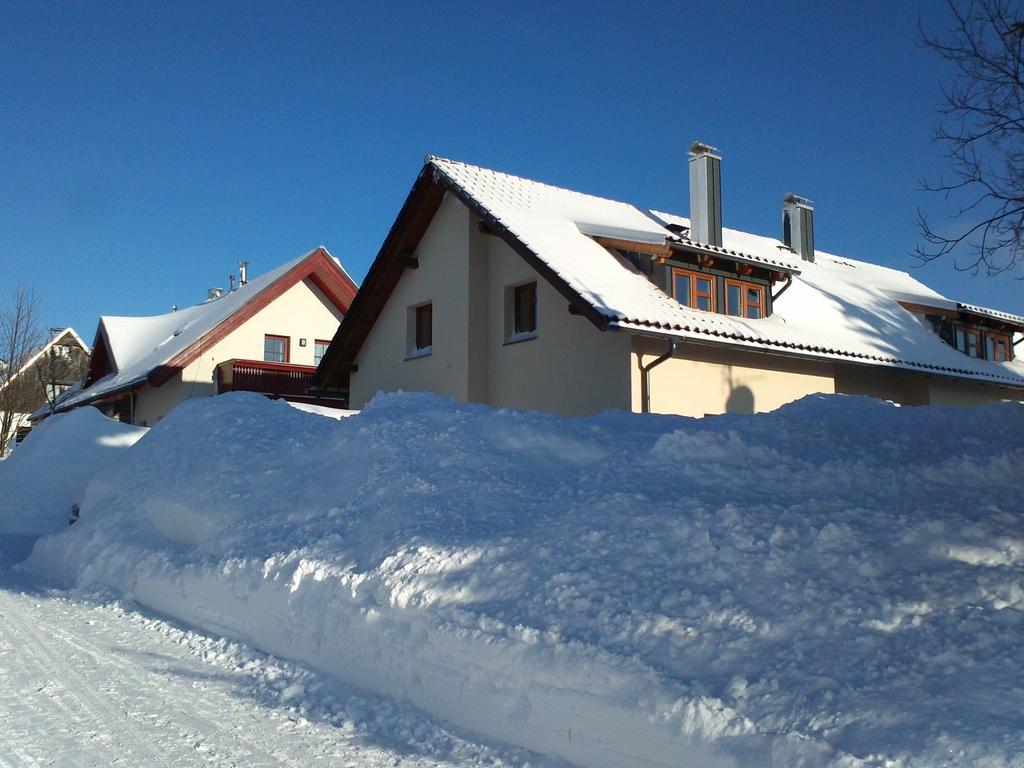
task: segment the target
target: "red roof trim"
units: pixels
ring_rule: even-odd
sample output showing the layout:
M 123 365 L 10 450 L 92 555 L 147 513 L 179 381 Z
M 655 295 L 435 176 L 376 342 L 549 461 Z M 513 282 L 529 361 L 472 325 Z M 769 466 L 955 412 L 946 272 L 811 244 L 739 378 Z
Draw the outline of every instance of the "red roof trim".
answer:
M 176 371 L 184 368 L 196 360 L 204 348 L 208 349 L 231 333 L 302 280 L 309 278 L 343 314 L 346 314 L 358 289 L 323 247 L 318 248 L 255 296 L 238 310 L 154 371 L 148 381 L 155 386 L 160 386 L 172 377 Z

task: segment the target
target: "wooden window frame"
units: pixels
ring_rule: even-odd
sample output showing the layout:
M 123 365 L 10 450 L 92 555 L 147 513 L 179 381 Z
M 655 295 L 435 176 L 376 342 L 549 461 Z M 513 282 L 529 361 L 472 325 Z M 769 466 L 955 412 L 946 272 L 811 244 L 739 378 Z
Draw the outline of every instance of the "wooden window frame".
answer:
M 319 339 L 314 339 L 314 345 L 313 349 L 314 353 L 314 360 L 313 364 L 317 366 L 322 359 L 326 352 L 331 342 L 329 340 Z M 316 345 L 324 345 L 324 355 L 321 356 L 321 360 L 316 359 Z
M 290 363 L 290 337 L 288 336 L 277 334 L 268 334 L 264 334 L 264 341 L 263 362 Z M 284 342 L 283 360 L 268 360 L 267 358 L 266 341 L 271 340 L 279 340 Z
M 724 278 L 724 310 L 726 315 L 746 319 L 762 319 L 767 316 L 766 295 L 765 286 L 748 281 L 729 278 Z M 730 312 L 728 292 L 731 286 L 737 287 L 740 291 L 740 313 L 735 315 Z M 760 297 L 757 306 L 760 314 L 755 318 L 749 316 L 748 311 L 751 305 L 748 301 L 748 291 L 756 291 Z
M 1013 360 L 1013 352 L 1012 341 L 1009 335 L 1002 333 L 993 333 L 985 332 L 985 352 L 986 358 L 994 362 L 1007 362 Z M 1004 345 L 1002 357 L 997 357 L 998 348 L 994 345 L 1000 341 Z M 988 343 L 990 339 L 993 341 L 993 355 L 989 357 Z
M 717 312 L 717 276 L 712 274 L 672 266 L 671 275 L 671 285 L 673 298 L 682 305 L 700 311 Z M 690 303 L 684 304 L 679 299 L 676 289 L 676 283 L 678 277 L 685 277 L 689 279 Z M 711 286 L 710 293 L 697 292 L 696 283 L 698 279 L 710 281 Z M 699 298 L 709 298 L 710 306 L 707 310 L 695 306 Z

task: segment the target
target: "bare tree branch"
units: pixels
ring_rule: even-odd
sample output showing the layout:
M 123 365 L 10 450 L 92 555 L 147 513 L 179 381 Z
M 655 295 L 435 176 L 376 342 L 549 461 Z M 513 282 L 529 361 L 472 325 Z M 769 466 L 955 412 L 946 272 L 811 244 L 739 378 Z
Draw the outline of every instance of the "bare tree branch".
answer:
M 34 353 L 38 350 L 44 339 L 39 324 L 39 299 L 34 291 L 19 284 L 13 294 L 11 303 L 7 308 L 0 307 L 0 358 L 4 364 L 0 368 L 0 457 L 4 456 L 17 428 L 19 420 L 27 407 L 25 386 L 19 379 L 19 374 Z M 32 377 L 20 377 L 30 381 Z
M 950 232 L 932 226 L 928 217 L 919 212 L 918 225 L 925 243 L 914 250 L 921 263 L 952 254 L 956 269 L 992 275 L 1015 270 L 1024 262 L 1024 64 L 1024 8 L 1011 0 L 946 0 L 952 23 L 945 35 L 935 35 L 921 29 L 922 43 L 953 67 L 953 82 L 942 89 L 943 102 L 937 110 L 943 119 L 935 131 L 936 142 L 944 146 L 954 181 L 923 182 L 922 189 L 939 193 L 957 204 L 957 209 L 948 215 L 952 222 Z

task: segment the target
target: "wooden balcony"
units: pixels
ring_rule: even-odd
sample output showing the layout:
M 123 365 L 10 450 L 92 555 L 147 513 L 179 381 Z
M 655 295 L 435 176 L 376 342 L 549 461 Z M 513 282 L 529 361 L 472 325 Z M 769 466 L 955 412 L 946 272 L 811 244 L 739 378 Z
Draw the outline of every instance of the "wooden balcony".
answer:
M 310 396 L 307 392 L 317 368 L 312 366 L 241 359 L 230 359 L 217 365 L 215 372 L 216 389 L 218 394 L 234 391 L 243 391 L 259 393 L 272 398 L 282 398 L 290 401 L 316 404 L 339 408 L 347 407 L 347 402 L 341 398 L 327 398 L 320 396 Z

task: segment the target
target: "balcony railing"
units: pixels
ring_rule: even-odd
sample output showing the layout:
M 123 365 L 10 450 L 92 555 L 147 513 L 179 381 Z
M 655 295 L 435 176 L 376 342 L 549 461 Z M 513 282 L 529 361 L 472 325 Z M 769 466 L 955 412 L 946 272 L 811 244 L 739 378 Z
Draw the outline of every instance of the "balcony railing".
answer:
M 323 399 L 307 395 L 307 390 L 317 369 L 313 366 L 240 359 L 231 359 L 218 364 L 215 373 L 217 392 L 246 391 L 302 402 L 317 402 Z

